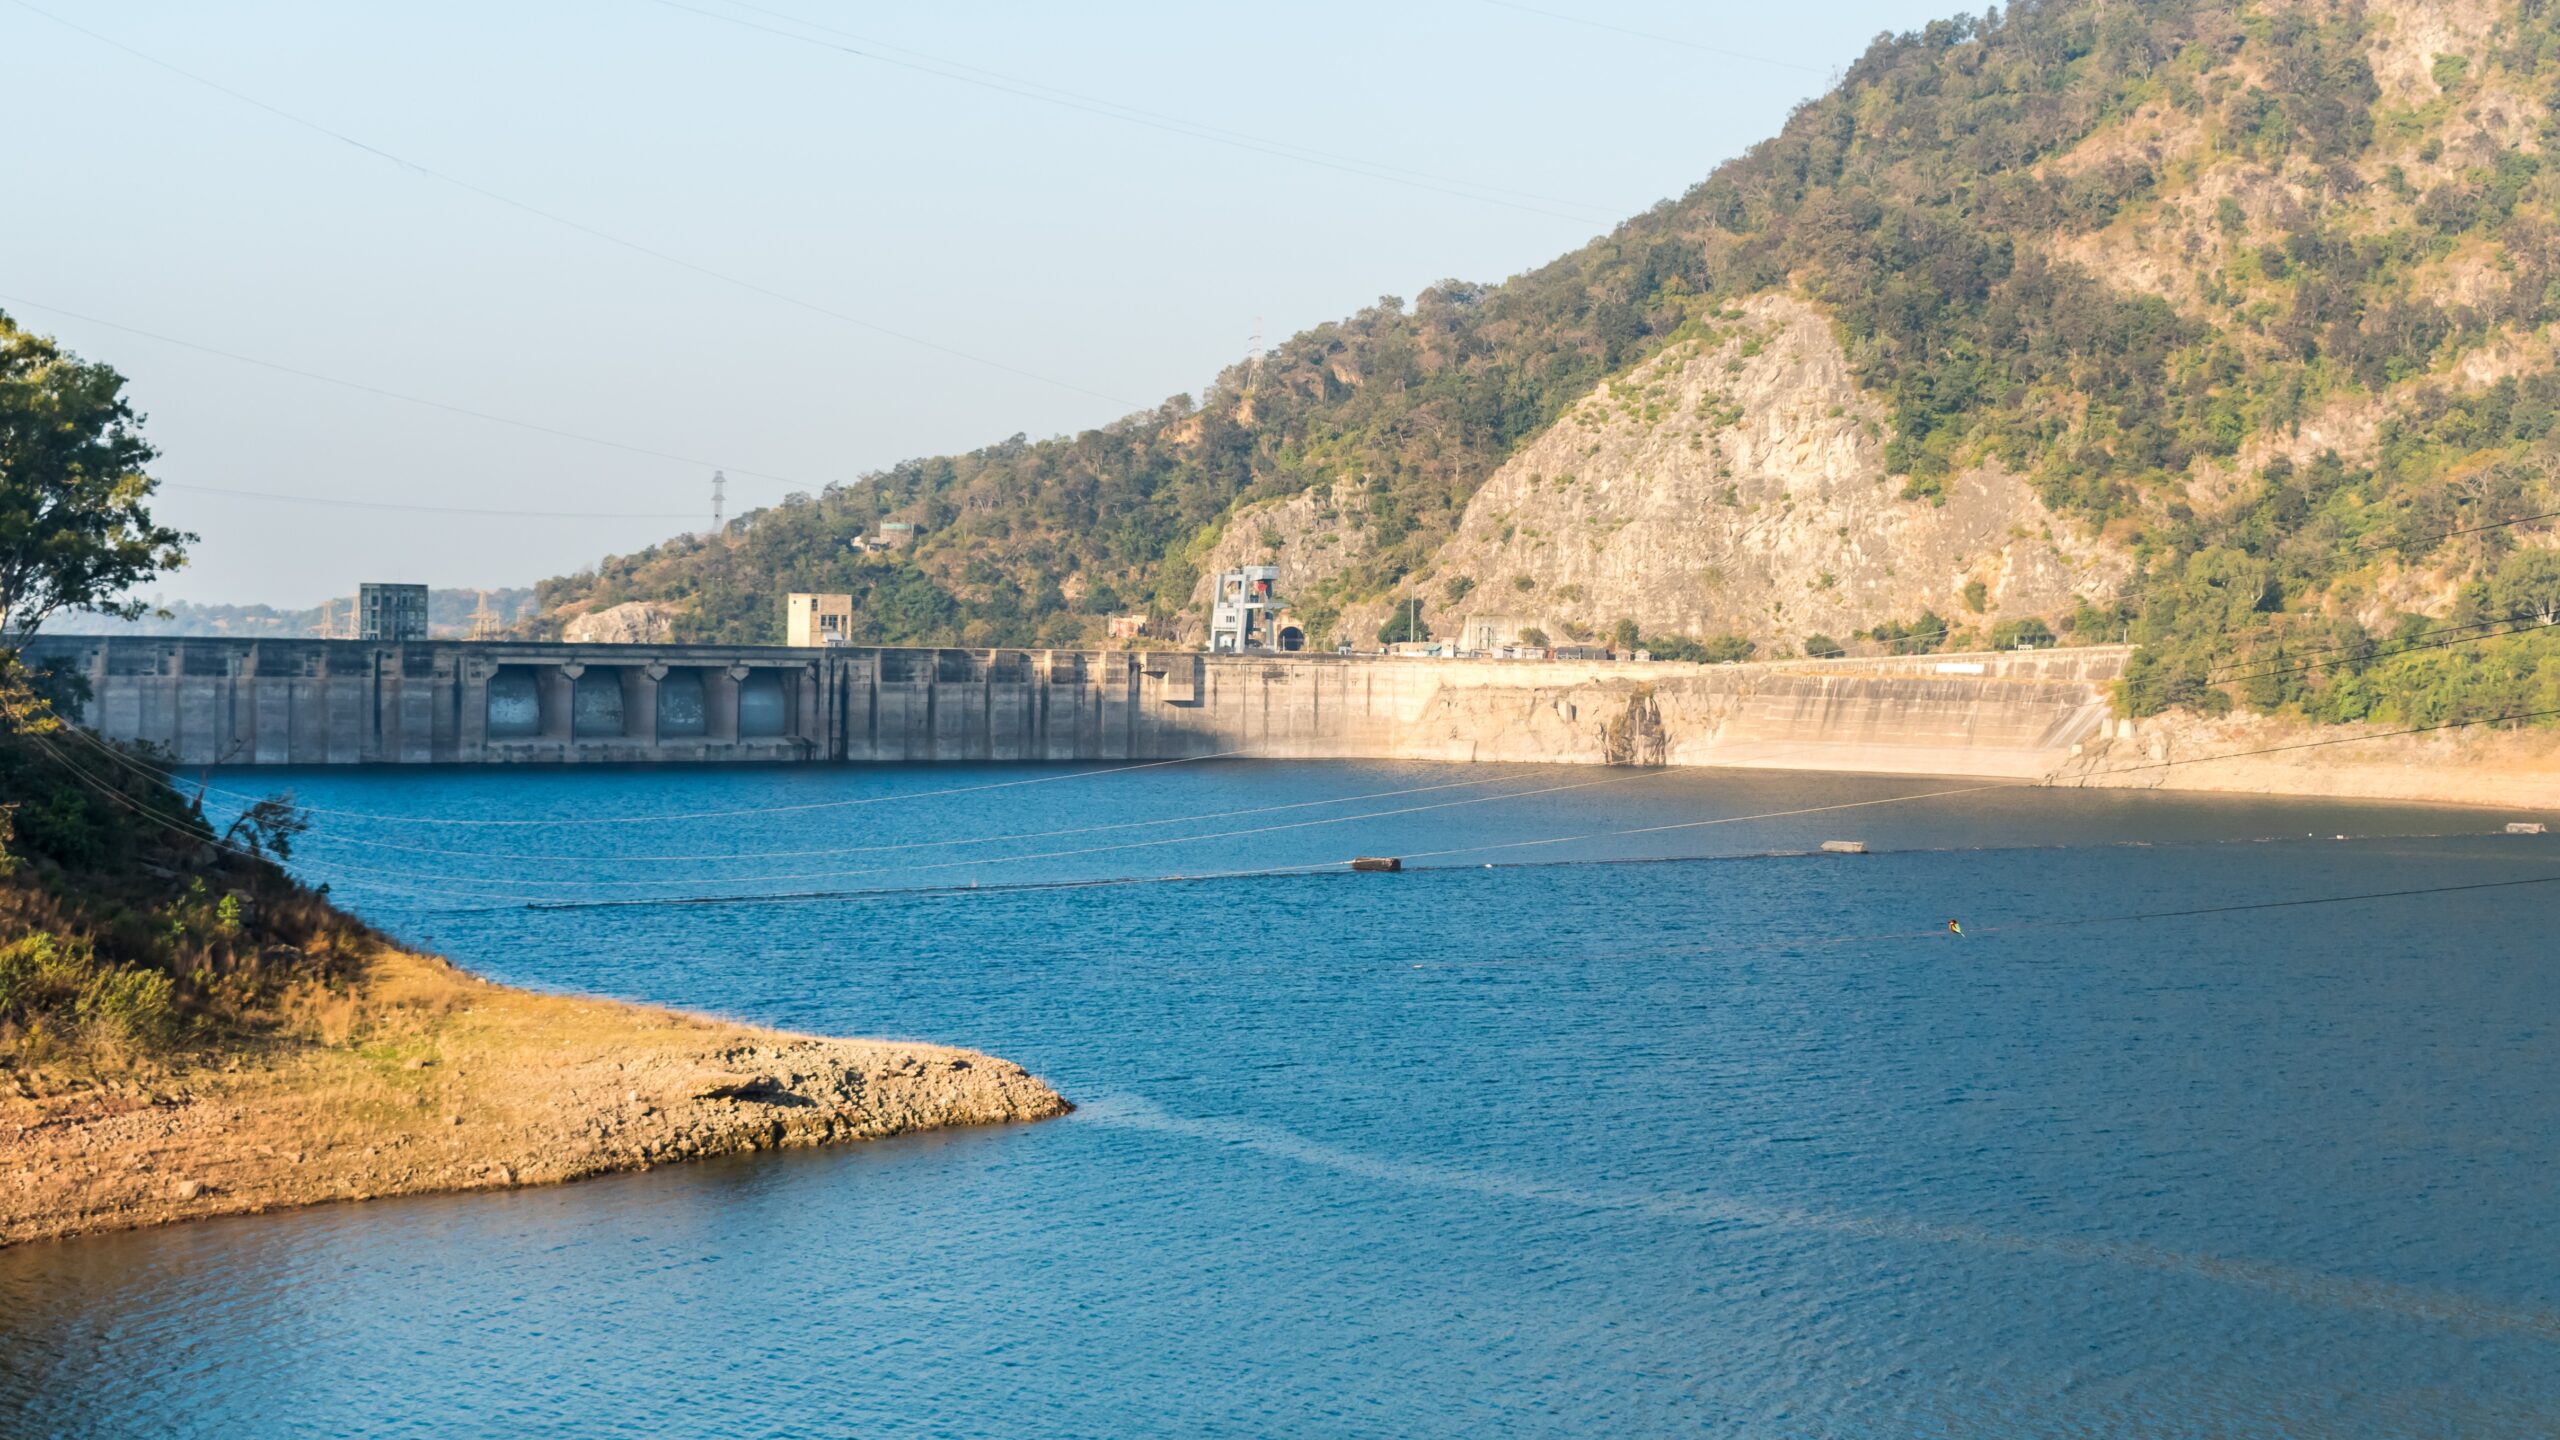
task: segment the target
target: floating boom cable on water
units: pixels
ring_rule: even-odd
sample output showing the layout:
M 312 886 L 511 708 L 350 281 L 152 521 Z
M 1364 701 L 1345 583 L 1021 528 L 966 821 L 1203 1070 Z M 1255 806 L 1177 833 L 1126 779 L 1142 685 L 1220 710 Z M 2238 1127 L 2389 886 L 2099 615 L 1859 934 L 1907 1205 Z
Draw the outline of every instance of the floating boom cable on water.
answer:
M 745 904 L 881 898 L 898 894 L 1007 893 L 1027 885 L 1036 888 L 1096 888 L 1145 884 L 1194 883 L 1208 880 L 1349 871 L 1355 861 L 1347 859 L 1199 874 L 1146 877 L 1119 877 L 1069 882 L 1014 882 L 1001 886 L 905 888 L 877 887 L 767 894 L 701 894 L 677 897 L 638 897 L 584 901 L 528 902 L 528 907 L 556 910 L 664 905 Z M 1589 841 L 1693 830 L 1765 820 L 1780 819 L 2000 791 L 2089 787 L 2042 780 L 1990 783 L 1873 799 L 1750 814 L 1442 849 L 1402 855 L 1403 860 L 1441 859 Z M 2114 774 L 2220 762 L 2318 746 L 2355 743 L 2560 715 L 2560 708 L 2441 723 L 2398 730 L 2163 761 L 2080 777 L 2083 781 Z M 1301 824 L 1191 837 L 1158 843 L 1178 843 L 1184 839 L 1213 839 L 1307 827 Z M 1137 846 L 1043 855 L 988 858 L 984 863 L 1051 858 Z M 1332 824 L 1410 813 L 1409 809 L 1306 823 Z M 1624 778 L 1630 780 L 1676 773 L 1667 767 L 1639 771 Z M 1668 863 L 1717 857 L 1654 857 L 1649 863 Z M 1485 798 L 1491 800 L 1546 793 L 1543 789 Z M 1435 809 L 1447 806 L 1424 806 L 1410 809 Z M 878 870 L 839 873 L 885 873 Z
M 193 843 L 206 845 L 220 852 L 284 867 L 284 861 L 256 849 L 235 845 L 152 808 L 86 771 L 39 735 L 23 731 L 18 733 L 70 774 L 114 804 L 133 813 L 158 828 Z M 485 894 L 368 879 L 358 882 L 387 893 L 439 900 L 467 902 L 467 906 L 484 906 L 491 897 Z M 294 862 L 305 869 L 336 873 L 414 877 L 415 870 L 392 871 L 328 861 L 314 862 Z
M 1030 832 L 799 849 L 683 854 L 564 854 L 553 852 L 502 851 L 414 845 L 321 831 L 327 843 L 407 853 L 519 862 L 592 865 L 598 863 L 625 864 L 725 863 L 953 848 L 1149 828 L 1370 801 L 1456 789 L 1479 788 L 1520 777 L 1516 770 L 1479 778 L 1277 804 Z
M 728 877 L 721 882 L 738 885 L 948 870 L 1073 858 L 1349 824 L 1439 810 L 1489 804 L 1562 792 L 1628 783 L 1656 773 L 1640 772 L 1459 800 L 1440 801 L 1394 809 L 1213 832 L 1050 851 L 908 864 Z M 632 889 L 667 886 L 665 879 L 635 881 L 510 879 L 485 883 L 584 889 Z
M 1226 751 L 1099 769 L 966 786 L 828 801 L 704 811 L 630 816 L 574 817 L 551 819 L 490 819 L 409 815 L 403 816 L 320 807 L 299 807 L 307 813 L 403 824 L 473 827 L 508 827 L 589 826 L 679 822 L 842 809 L 1076 780 L 1248 755 L 1246 751 Z M 249 793 L 208 787 L 208 792 L 243 799 L 263 798 Z

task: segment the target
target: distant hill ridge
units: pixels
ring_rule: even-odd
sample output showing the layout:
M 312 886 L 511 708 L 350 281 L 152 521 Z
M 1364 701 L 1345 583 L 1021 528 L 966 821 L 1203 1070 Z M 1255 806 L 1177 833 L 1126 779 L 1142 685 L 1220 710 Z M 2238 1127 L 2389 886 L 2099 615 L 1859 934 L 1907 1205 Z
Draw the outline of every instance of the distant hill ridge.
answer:
M 985 645 L 1096 643 L 1110 613 L 1140 607 L 1193 634 L 1216 567 L 1272 560 L 1312 637 L 1372 643 L 1402 614 L 1445 636 L 1471 616 L 1515 634 L 1633 638 L 1664 653 L 1724 656 L 2005 642 L 2055 633 L 2144 644 L 2120 697 L 2128 713 L 2245 706 L 2327 719 L 2443 720 L 2560 709 L 2560 633 L 2518 623 L 2560 609 L 2560 560 L 2550 522 L 2509 523 L 2560 510 L 2560 178 L 2546 172 L 2560 73 L 2560 9 L 2535 0 L 2046 1 L 1879 39 L 1831 92 L 1700 185 L 1550 264 L 1494 286 L 1448 281 L 1289 338 L 1210 388 L 1084 434 L 913 461 L 539 586 L 544 625 L 631 600 L 671 602 L 680 637 L 777 640 L 783 591 L 853 592 L 857 640 Z M 856 544 L 889 520 L 917 527 L 906 547 Z
M 313 638 L 332 633 L 331 606 L 287 610 L 263 604 L 205 604 L 183 601 L 156 602 L 153 613 L 129 622 L 80 612 L 59 616 L 45 628 L 56 633 Z M 510 629 L 533 618 L 535 592 L 527 587 L 491 589 L 430 589 L 429 616 L 431 633 L 440 637 L 467 637 L 473 632 L 483 600 L 500 629 Z M 352 597 L 334 601 L 335 633 L 351 634 L 354 621 Z

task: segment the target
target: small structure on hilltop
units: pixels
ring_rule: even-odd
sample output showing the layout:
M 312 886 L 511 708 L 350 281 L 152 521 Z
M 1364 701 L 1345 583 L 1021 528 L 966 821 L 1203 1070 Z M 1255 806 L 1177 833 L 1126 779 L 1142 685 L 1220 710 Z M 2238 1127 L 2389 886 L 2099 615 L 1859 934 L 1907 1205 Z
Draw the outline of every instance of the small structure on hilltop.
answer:
M 423 584 L 361 583 L 357 603 L 360 639 L 387 641 L 413 641 L 429 639 L 429 587 Z
M 793 592 L 786 599 L 786 645 L 793 647 L 839 646 L 848 642 L 852 626 L 852 598 L 850 594 L 824 594 Z
M 876 535 L 869 534 L 858 536 L 847 543 L 847 548 L 856 553 L 874 553 L 904 550 L 911 546 L 916 536 L 916 526 L 910 522 L 889 521 L 881 524 Z
M 1288 621 L 1286 603 L 1276 594 L 1278 567 L 1261 564 L 1229 570 L 1220 574 L 1212 611 L 1209 648 L 1213 653 L 1243 653 L 1253 651 L 1295 651 L 1304 648 L 1304 630 Z
M 1108 621 L 1108 637 L 1116 642 L 1146 638 L 1150 633 L 1148 616 L 1142 612 L 1111 616 Z

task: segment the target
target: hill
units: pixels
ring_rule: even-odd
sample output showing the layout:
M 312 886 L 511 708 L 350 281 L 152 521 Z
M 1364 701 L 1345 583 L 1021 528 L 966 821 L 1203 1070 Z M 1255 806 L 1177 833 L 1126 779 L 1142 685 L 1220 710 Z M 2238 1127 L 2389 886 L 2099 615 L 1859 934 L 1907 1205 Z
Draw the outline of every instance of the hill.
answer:
M 87 613 L 61 617 L 52 628 L 64 633 L 305 638 L 326 636 L 334 623 L 342 633 L 353 621 L 353 600 L 349 598 L 300 609 L 283 609 L 263 604 L 206 604 L 184 601 L 154 602 L 149 613 L 130 619 Z M 527 587 L 488 589 L 432 589 L 429 594 L 429 628 L 435 636 L 467 637 L 473 632 L 476 615 L 484 603 L 499 629 L 510 628 L 534 616 L 534 593 Z
M 1449 281 L 1292 337 L 1211 388 L 1084 434 L 914 461 L 540 586 L 545 623 L 632 599 L 672 603 L 682 636 L 777 640 L 783 590 L 853 592 L 859 640 L 973 645 L 1094 643 L 1107 613 L 1138 606 L 1196 635 L 1207 576 L 1223 563 L 1273 559 L 1311 635 L 1367 642 L 1400 611 L 1445 635 L 1470 616 L 1512 632 L 1635 637 L 1672 654 L 1920 647 L 2061 633 L 2143 641 L 2123 708 L 2258 709 L 2420 723 L 2560 709 L 2560 560 L 2549 519 L 2560 409 L 2560 178 L 2547 174 L 2560 30 L 2541 0 L 2046 1 L 1879 39 L 1833 90 L 1695 188 L 1542 268 L 1493 286 Z M 854 545 L 892 519 L 916 527 L 903 549 Z

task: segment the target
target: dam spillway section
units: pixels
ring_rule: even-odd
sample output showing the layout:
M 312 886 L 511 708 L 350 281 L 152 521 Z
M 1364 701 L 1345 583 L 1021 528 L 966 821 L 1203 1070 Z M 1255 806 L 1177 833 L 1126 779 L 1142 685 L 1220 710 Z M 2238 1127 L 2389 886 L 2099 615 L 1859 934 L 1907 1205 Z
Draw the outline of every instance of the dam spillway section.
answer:
M 180 765 L 501 764 L 738 762 L 1147 761 L 1213 756 L 1698 765 L 2037 778 L 2107 726 L 2107 692 L 2130 652 L 2124 647 L 1736 664 L 1173 652 L 311 640 L 45 635 L 28 645 L 31 660 L 85 681 L 78 720 L 108 739 L 151 746 Z

